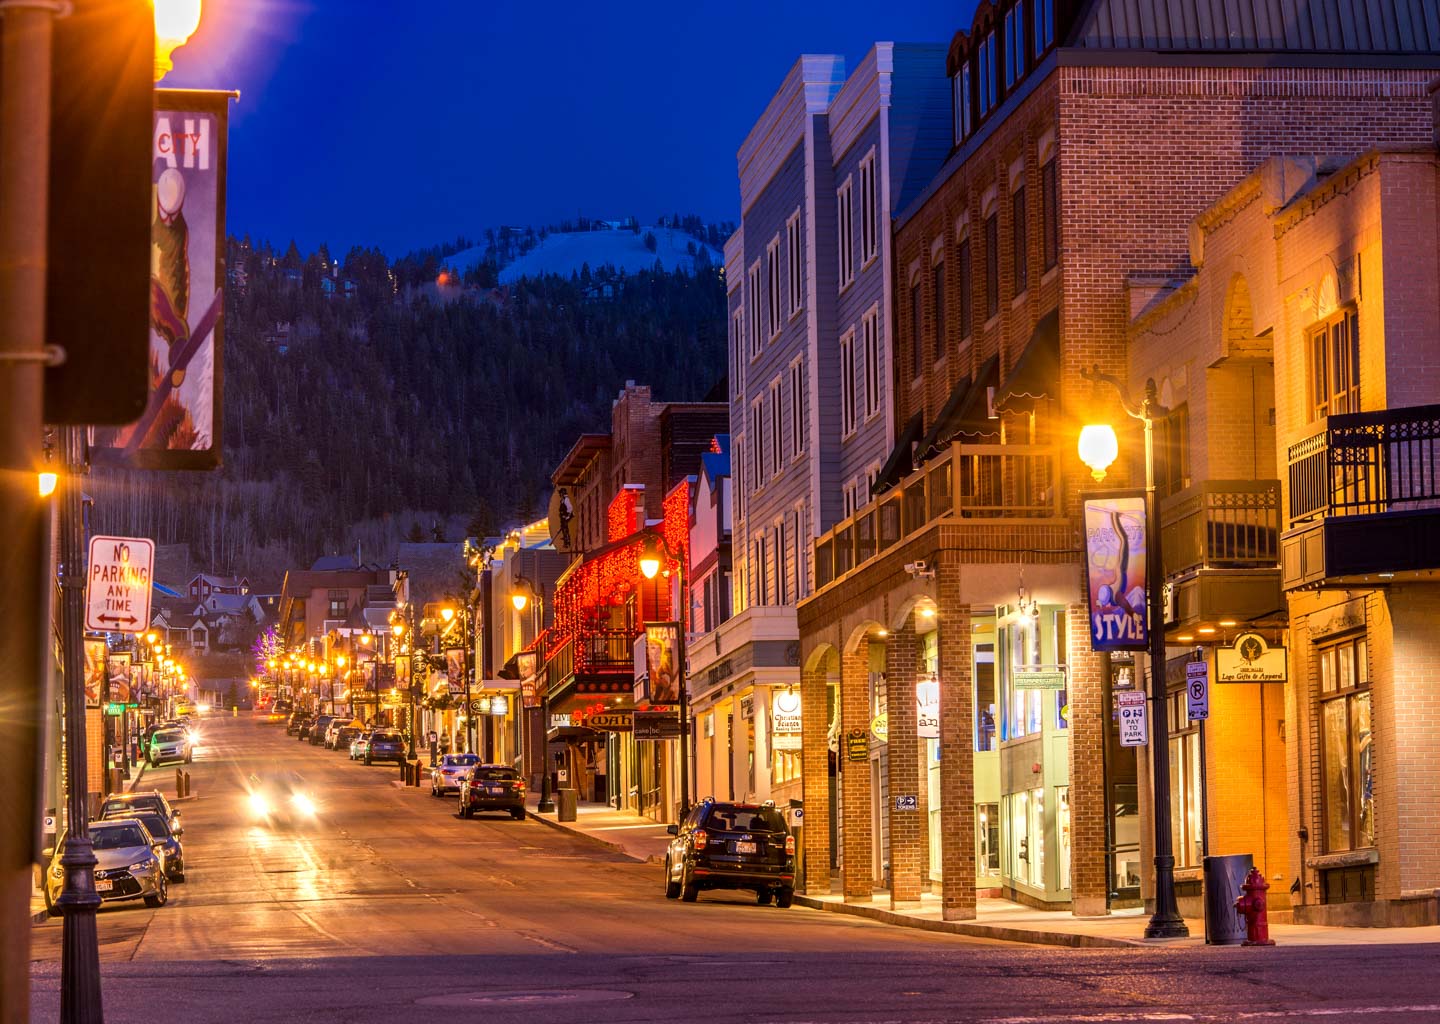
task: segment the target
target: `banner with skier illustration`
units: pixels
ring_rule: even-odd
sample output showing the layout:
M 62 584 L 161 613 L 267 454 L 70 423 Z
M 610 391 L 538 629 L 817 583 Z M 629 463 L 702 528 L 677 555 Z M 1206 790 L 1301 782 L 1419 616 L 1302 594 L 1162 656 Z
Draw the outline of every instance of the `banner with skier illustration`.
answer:
M 150 269 L 150 394 L 144 413 L 133 425 L 96 430 L 94 461 L 157 469 L 207 469 L 217 467 L 221 459 L 223 315 L 225 272 L 225 162 L 229 92 L 158 90 L 153 131 Z
M 1147 597 L 1147 539 L 1144 495 L 1139 493 L 1125 492 L 1085 498 L 1083 503 L 1085 536 L 1087 585 L 1092 650 L 1098 651 L 1142 651 L 1147 649 L 1148 638 Z

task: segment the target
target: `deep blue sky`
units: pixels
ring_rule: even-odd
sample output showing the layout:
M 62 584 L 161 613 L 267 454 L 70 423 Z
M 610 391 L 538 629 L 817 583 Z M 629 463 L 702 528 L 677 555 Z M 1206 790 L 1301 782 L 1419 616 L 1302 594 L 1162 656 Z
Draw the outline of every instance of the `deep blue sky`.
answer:
M 201 29 L 180 51 L 165 86 L 238 88 L 243 97 L 232 109 L 229 179 L 229 231 L 311 249 L 325 240 L 338 255 L 352 244 L 378 245 L 393 255 L 502 223 L 543 225 L 583 213 L 608 218 L 694 212 L 710 220 L 738 219 L 735 151 L 799 53 L 838 52 L 852 68 L 875 40 L 947 42 L 972 12 L 975 0 L 734 0 L 726 4 L 673 0 L 627 0 L 608 4 L 552 0 L 209 0 Z

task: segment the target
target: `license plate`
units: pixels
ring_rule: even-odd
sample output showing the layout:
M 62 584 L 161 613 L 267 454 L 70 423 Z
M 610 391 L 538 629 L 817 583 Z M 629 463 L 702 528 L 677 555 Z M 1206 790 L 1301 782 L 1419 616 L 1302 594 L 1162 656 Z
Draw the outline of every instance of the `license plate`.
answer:
M 487 793 L 491 795 L 502 795 L 503 791 L 502 787 L 494 785 L 486 787 Z
M 113 890 L 113 881 L 106 879 L 104 880 L 95 880 L 95 888 L 97 892 L 107 892 Z
M 756 843 L 752 841 L 737 841 L 735 844 L 735 852 L 738 854 L 756 854 Z

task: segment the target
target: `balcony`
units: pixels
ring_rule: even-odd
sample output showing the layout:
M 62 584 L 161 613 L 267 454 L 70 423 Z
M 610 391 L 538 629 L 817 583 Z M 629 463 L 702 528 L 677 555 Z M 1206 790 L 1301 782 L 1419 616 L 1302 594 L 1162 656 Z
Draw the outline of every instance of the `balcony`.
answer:
M 1280 541 L 1285 589 L 1353 586 L 1390 580 L 1398 575 L 1440 568 L 1440 421 L 1440 405 L 1330 416 L 1323 430 L 1290 446 L 1288 453 L 1288 529 Z
M 820 590 L 939 520 L 987 523 L 1053 519 L 1061 515 L 1058 473 L 1053 449 L 1048 446 L 954 443 L 944 455 L 930 461 L 815 542 L 816 588 Z
M 1160 514 L 1167 589 L 1166 614 L 1167 631 L 1180 635 L 1225 620 L 1256 622 L 1284 609 L 1279 560 L 1280 512 L 1280 481 L 1204 481 L 1161 501 Z
M 584 632 L 568 640 L 549 654 L 545 667 L 545 678 L 553 702 L 571 694 L 631 695 L 633 689 L 634 643 L 640 633 L 624 630 L 604 629 Z

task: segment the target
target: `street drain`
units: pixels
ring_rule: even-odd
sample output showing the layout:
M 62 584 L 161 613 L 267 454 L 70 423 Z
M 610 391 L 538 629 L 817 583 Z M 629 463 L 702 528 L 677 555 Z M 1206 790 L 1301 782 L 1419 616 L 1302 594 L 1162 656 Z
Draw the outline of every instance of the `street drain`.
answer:
M 455 993 L 425 997 L 416 1001 L 418 1005 L 456 1007 L 490 1005 L 522 1005 L 614 1001 L 632 998 L 634 994 L 627 991 L 592 989 L 575 989 L 501 993 L 482 992 Z

